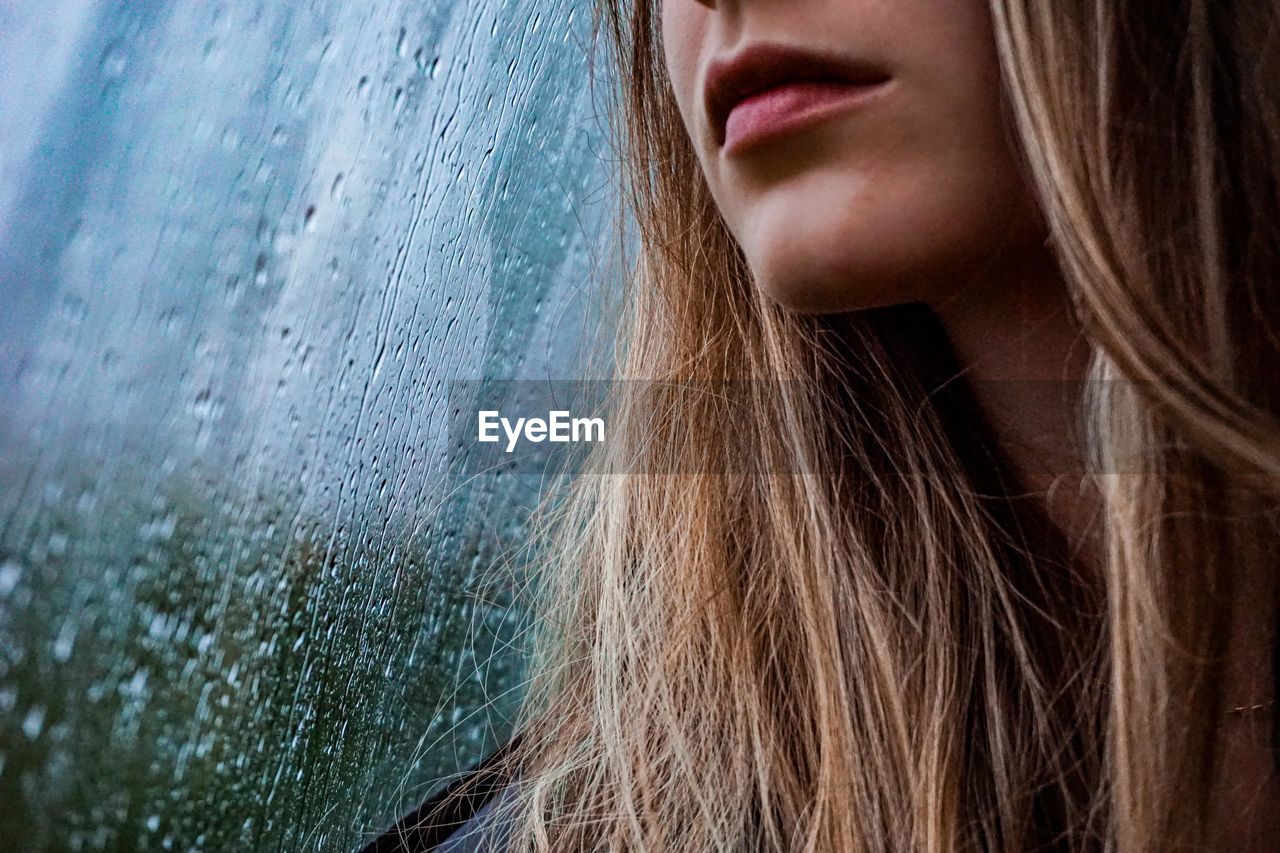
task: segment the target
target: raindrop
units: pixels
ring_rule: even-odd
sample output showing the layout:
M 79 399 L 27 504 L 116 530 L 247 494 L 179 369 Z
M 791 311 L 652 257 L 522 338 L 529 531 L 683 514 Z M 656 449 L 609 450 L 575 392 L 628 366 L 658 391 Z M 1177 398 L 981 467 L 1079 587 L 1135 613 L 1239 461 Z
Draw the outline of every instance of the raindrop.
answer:
M 56 557 L 62 557 L 66 554 L 69 544 L 69 537 L 64 533 L 53 533 L 48 540 L 48 551 L 51 556 Z
M 68 620 L 63 626 L 53 646 L 53 656 L 60 663 L 65 663 L 70 659 L 74 644 L 76 633 L 74 624 Z
M 260 253 L 256 256 L 254 269 L 255 275 L 255 284 L 260 287 L 264 286 L 267 281 L 266 267 L 267 265 L 267 257 L 265 253 Z
M 100 68 L 106 78 L 111 79 L 117 79 L 123 75 L 127 66 L 127 56 L 118 43 L 113 43 L 105 51 L 100 62 Z
M 45 717 L 45 709 L 39 706 L 31 707 L 25 716 L 22 723 L 22 729 L 24 733 L 29 739 L 34 740 L 38 737 L 43 729 Z
M 21 567 L 18 563 L 12 560 L 8 560 L 0 564 L 0 596 L 6 597 L 13 591 L 20 579 L 22 574 Z

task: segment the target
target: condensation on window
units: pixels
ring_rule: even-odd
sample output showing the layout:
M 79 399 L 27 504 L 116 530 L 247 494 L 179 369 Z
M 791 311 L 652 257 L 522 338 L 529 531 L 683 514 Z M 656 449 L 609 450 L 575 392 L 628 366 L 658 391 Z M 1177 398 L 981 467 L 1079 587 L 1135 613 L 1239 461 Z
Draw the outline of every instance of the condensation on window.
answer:
M 197 3 L 17 0 L 0 5 L 0 848 L 31 850 L 350 850 L 508 735 L 520 691 L 526 618 L 513 599 L 539 479 L 461 465 L 448 426 L 452 381 L 577 376 L 609 212 L 608 146 L 587 72 L 591 8 L 568 0 L 231 0 Z

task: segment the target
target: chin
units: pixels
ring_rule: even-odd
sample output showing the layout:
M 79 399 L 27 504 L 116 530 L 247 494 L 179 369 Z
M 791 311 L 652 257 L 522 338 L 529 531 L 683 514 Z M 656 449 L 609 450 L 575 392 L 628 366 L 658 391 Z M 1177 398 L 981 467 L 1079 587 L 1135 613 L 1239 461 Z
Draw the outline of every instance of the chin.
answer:
M 756 206 L 749 221 L 741 223 L 741 244 L 756 283 L 765 297 L 787 310 L 809 313 L 834 313 L 886 307 L 909 302 L 932 302 L 992 272 L 1023 244 L 1044 246 L 1041 229 L 1027 226 L 1024 205 L 1007 205 L 976 192 L 945 192 L 946 182 L 919 183 L 910 182 L 884 187 L 861 186 L 842 188 L 834 181 L 819 194 L 780 193 Z M 977 204 L 986 214 L 974 217 L 971 205 Z
M 746 255 L 756 285 L 765 297 L 784 309 L 799 313 L 835 313 L 877 308 L 929 299 L 937 294 L 940 283 L 951 276 L 935 265 L 920 263 L 919 246 L 893 239 L 893 235 L 858 235 L 856 228 L 815 232 L 794 228 L 789 231 L 773 230 L 769 239 L 752 241 Z M 926 253 L 931 260 L 938 260 L 938 253 Z
M 922 298 L 901 283 L 855 271 L 848 271 L 838 277 L 816 273 L 797 276 L 793 270 L 784 276 L 755 273 L 755 280 L 761 292 L 770 302 L 787 311 L 803 314 L 829 314 L 871 309 L 915 301 Z

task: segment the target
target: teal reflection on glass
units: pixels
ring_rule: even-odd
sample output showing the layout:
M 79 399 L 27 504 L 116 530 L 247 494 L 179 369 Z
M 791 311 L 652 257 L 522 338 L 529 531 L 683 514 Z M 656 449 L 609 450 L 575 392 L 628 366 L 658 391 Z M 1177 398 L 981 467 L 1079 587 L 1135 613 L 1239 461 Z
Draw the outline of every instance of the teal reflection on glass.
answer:
M 586 81 L 590 12 L 569 0 L 177 3 L 19 0 L 0 5 L 0 678 L 0 848 L 7 850 L 351 850 L 507 735 L 520 690 L 523 616 L 512 599 L 538 480 L 508 472 L 464 470 L 448 429 L 450 381 L 575 378 L 588 301 L 579 296 L 594 270 L 607 194 L 600 122 Z

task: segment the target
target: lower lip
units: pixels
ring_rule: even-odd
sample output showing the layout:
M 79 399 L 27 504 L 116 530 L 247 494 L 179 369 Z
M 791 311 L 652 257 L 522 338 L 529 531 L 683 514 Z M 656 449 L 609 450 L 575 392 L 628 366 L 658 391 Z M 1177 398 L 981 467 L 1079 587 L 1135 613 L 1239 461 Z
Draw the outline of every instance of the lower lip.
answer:
M 804 81 L 775 87 L 741 101 L 731 110 L 726 123 L 723 150 L 726 155 L 732 155 L 805 129 L 841 111 L 863 103 L 881 93 L 887 86 L 889 81 L 868 84 Z

